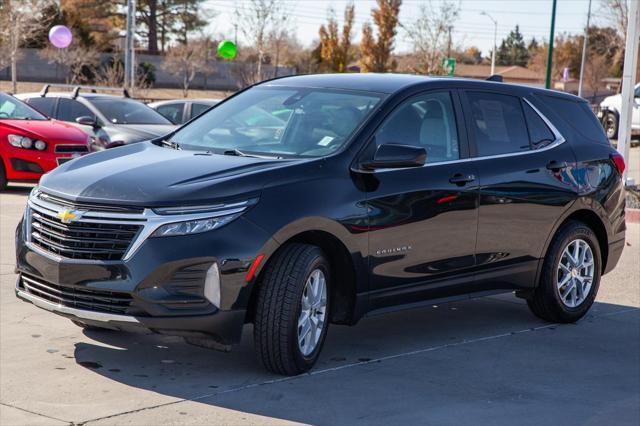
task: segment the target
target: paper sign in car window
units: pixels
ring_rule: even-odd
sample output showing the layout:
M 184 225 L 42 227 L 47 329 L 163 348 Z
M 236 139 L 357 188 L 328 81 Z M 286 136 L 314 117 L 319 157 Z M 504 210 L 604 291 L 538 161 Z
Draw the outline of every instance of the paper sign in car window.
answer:
M 328 146 L 334 139 L 334 137 L 328 136 L 324 136 L 318 143 L 318 145 L 323 146 Z

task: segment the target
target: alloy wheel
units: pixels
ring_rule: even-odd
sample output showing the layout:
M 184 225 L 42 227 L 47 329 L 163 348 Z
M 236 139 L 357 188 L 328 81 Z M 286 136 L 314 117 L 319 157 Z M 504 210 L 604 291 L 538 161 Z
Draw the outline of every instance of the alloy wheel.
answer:
M 561 300 L 564 305 L 571 308 L 577 307 L 585 301 L 591 289 L 594 277 L 595 267 L 593 251 L 588 243 L 581 239 L 576 239 L 568 243 L 563 251 L 557 269 L 557 289 Z
M 301 310 L 298 322 L 298 345 L 301 352 L 304 356 L 308 356 L 315 350 L 317 346 L 325 326 L 327 301 L 327 288 L 325 275 L 323 271 L 319 269 L 314 269 L 310 274 L 306 281 L 301 300 Z

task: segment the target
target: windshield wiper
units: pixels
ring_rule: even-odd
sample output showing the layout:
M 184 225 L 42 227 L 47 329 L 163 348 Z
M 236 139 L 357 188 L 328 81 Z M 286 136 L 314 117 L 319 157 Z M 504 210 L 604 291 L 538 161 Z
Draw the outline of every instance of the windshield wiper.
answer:
M 179 144 L 175 142 L 171 141 L 164 140 L 160 140 L 160 143 L 165 146 L 169 147 L 176 150 L 180 150 L 181 148 Z
M 236 148 L 232 149 L 223 151 L 223 155 L 236 156 L 245 157 L 249 157 L 267 159 L 280 159 L 283 157 L 269 155 L 259 154 L 249 154 L 242 151 Z
M 236 148 L 230 150 L 226 150 L 222 153 L 225 155 L 235 156 L 248 157 L 252 157 L 252 155 L 247 154 Z

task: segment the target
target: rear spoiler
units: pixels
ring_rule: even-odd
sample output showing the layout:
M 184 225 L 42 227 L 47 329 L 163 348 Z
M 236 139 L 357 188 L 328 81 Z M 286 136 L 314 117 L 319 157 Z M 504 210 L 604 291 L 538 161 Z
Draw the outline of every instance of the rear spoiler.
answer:
M 88 91 L 92 93 L 96 93 L 99 91 L 117 91 L 122 93 L 125 98 L 130 98 L 129 92 L 124 88 L 109 87 L 99 86 L 86 86 L 63 84 L 45 84 L 39 94 L 41 97 L 45 97 L 49 91 L 50 87 L 56 87 L 61 88 L 72 89 L 72 100 L 78 97 L 81 90 Z

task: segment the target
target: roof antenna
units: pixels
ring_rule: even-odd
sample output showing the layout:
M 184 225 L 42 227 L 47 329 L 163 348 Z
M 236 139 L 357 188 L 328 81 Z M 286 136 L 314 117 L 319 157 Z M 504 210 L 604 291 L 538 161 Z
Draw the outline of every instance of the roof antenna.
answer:
M 502 75 L 494 74 L 492 75 L 486 79 L 486 81 L 503 82 L 503 78 Z
M 45 97 L 47 94 L 49 90 L 50 86 L 49 84 L 45 84 L 42 89 L 39 95 L 41 96 L 39 97 Z

